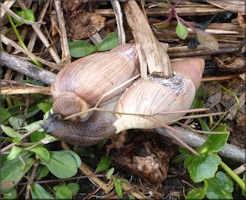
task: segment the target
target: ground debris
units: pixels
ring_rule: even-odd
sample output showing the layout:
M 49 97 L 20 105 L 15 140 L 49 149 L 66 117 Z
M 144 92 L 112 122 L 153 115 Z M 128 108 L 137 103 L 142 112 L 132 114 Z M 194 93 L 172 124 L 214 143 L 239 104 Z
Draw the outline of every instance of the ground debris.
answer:
M 176 150 L 174 146 L 165 144 L 161 142 L 157 142 L 158 138 L 154 133 L 145 133 L 141 131 L 141 132 L 128 133 L 126 140 L 120 148 L 117 144 L 117 148 L 111 149 L 110 154 L 114 162 L 118 167 L 127 169 L 131 171 L 131 173 L 142 178 L 148 182 L 157 183 L 161 183 L 166 179 L 169 167 L 169 162 L 174 154 Z

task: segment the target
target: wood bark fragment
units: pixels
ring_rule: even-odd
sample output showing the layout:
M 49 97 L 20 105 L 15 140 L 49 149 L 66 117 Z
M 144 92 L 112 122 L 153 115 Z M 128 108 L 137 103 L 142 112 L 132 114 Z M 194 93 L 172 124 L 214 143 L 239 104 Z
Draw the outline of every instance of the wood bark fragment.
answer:
M 148 22 L 144 16 L 136 1 L 132 0 L 128 0 L 125 5 L 125 15 L 126 13 L 128 23 L 132 30 L 139 58 L 141 71 L 141 76 L 146 79 L 147 75 L 147 68 L 150 74 L 154 72 L 158 72 L 163 74 L 164 76 L 168 78 L 173 76 L 173 72 L 171 66 L 169 57 L 167 53 L 163 47 L 160 43 L 156 38 L 153 33 Z

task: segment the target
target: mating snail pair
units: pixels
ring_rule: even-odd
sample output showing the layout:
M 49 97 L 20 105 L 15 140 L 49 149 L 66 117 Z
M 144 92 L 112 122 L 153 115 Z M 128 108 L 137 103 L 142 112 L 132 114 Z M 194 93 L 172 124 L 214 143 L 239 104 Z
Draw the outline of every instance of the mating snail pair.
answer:
M 98 143 L 98 142 L 124 130 L 136 128 L 143 129 L 157 128 L 159 124 L 147 117 L 153 115 L 155 120 L 166 124 L 170 124 L 182 117 L 185 113 L 178 112 L 174 114 L 165 115 L 165 112 L 169 112 L 188 110 L 190 107 L 194 98 L 196 89 L 199 87 L 204 69 L 204 60 L 200 58 L 195 58 L 183 60 L 172 63 L 172 67 L 175 75 L 167 80 L 160 75 L 154 73 L 149 75 L 147 79 L 140 78 L 133 83 L 128 81 L 139 73 L 139 68 L 138 57 L 133 44 L 125 44 L 105 53 L 96 53 L 77 60 L 67 66 L 59 72 L 51 88 L 54 101 L 53 108 L 55 114 L 50 116 L 44 123 L 44 128 L 46 132 L 61 140 L 75 145 L 88 146 Z M 79 116 L 81 118 L 76 117 L 71 120 L 64 120 L 60 118 L 83 111 L 95 106 L 100 100 L 99 108 L 114 111 L 118 114 L 111 112 L 93 111 L 93 113 L 84 113 Z M 119 88 L 104 98 L 101 96 L 118 87 Z M 129 84 L 121 85 L 127 81 Z

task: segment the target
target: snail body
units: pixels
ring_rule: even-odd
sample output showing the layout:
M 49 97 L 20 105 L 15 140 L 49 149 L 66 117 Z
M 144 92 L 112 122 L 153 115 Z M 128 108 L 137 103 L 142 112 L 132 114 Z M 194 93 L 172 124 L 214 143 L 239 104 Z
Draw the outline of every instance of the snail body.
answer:
M 116 118 L 112 113 L 105 113 L 94 111 L 92 115 L 85 121 L 80 123 L 68 120 L 63 120 L 61 114 L 54 114 L 49 116 L 47 120 L 45 120 L 43 127 L 46 133 L 51 135 L 61 140 L 74 145 L 85 146 L 90 146 L 96 144 L 101 141 L 107 139 L 112 136 L 116 132 L 116 128 L 112 125 Z M 110 109 L 114 107 L 116 101 L 108 103 L 101 107 L 102 108 Z

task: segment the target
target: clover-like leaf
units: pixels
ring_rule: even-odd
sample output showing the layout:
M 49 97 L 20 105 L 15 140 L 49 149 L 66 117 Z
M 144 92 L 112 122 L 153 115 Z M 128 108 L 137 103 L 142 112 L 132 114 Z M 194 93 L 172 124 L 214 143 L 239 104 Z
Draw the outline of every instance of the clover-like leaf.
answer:
M 212 199 L 233 199 L 232 194 L 234 188 L 233 187 L 233 182 L 227 175 L 220 171 L 216 173 L 216 176 L 210 179 L 205 180 L 208 186 L 206 192 L 206 194 L 207 198 Z
M 185 163 L 186 167 L 188 167 L 188 171 L 192 180 L 196 183 L 199 182 L 203 181 L 204 179 L 208 179 L 214 177 L 215 174 L 221 161 L 221 158 L 217 155 L 208 155 L 197 157 L 199 156 L 192 155 L 190 155 L 186 158 Z
M 81 40 L 77 40 L 75 41 L 70 43 L 69 45 L 70 55 L 73 57 L 78 58 L 83 57 L 92 53 L 96 51 L 97 51 L 97 47 L 96 47 L 93 45 L 85 41 Z
M 209 33 L 205 31 L 199 29 L 195 29 L 195 31 L 197 35 L 198 40 L 201 44 L 202 45 L 210 49 L 211 50 L 218 50 L 218 42 L 216 38 Z
M 114 48 L 119 45 L 118 34 L 117 32 L 114 32 L 110 33 L 97 47 L 99 52 L 100 51 L 105 51 L 110 50 Z

